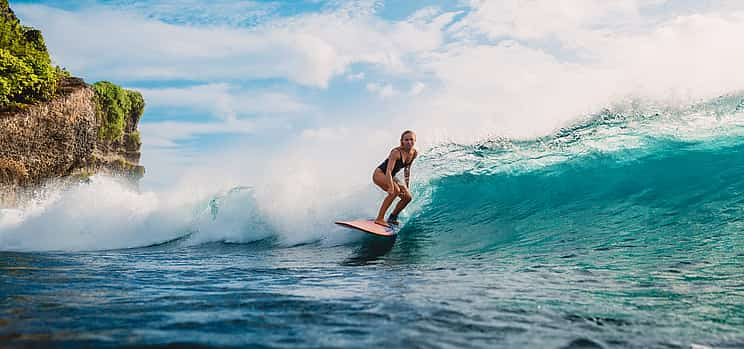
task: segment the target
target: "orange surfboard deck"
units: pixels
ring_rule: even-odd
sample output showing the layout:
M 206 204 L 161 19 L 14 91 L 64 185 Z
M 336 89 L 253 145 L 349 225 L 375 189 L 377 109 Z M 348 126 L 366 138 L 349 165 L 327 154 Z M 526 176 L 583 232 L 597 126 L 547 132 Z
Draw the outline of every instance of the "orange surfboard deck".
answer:
M 372 220 L 357 220 L 353 221 L 337 221 L 334 223 L 351 228 L 357 229 L 368 233 L 380 236 L 389 237 L 395 236 L 396 233 L 394 228 L 390 227 L 385 227 L 377 224 Z

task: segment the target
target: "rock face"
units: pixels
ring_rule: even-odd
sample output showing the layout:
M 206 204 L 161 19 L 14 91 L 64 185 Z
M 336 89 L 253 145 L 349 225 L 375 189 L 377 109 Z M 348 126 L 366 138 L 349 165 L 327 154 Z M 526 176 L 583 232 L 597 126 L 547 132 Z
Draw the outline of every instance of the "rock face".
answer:
M 8 0 L 0 0 L 0 208 L 18 205 L 37 188 L 52 180 L 75 182 L 96 173 L 107 173 L 129 178 L 134 185 L 144 175 L 144 168 L 138 165 L 140 157 L 140 143 L 137 125 L 144 110 L 145 102 L 139 92 L 126 90 L 110 82 L 102 81 L 90 86 L 80 79 L 69 77 L 70 73 L 59 67 L 53 66 L 40 31 L 21 24 L 9 6 Z
M 107 141 L 98 136 L 102 121 L 96 115 L 95 91 L 80 79 L 68 78 L 61 82 L 57 96 L 51 100 L 33 105 L 23 110 L 0 112 L 0 207 L 14 206 L 28 193 L 28 189 L 42 184 L 50 179 L 75 177 L 82 178 L 94 173 L 107 173 L 124 176 L 133 180 L 134 183 L 144 175 L 144 168 L 138 165 L 140 154 L 140 146 L 138 133 L 135 140 L 138 120 L 128 119 L 122 139 Z

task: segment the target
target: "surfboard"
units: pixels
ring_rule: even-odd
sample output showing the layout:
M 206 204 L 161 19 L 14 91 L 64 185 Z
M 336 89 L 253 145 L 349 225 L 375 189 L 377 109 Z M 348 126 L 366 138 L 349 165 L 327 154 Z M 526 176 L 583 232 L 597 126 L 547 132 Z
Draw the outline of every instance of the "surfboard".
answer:
M 336 224 L 355 229 L 368 233 L 380 236 L 389 237 L 395 236 L 396 234 L 394 227 L 385 227 L 374 223 L 374 220 L 355 220 L 353 221 L 335 221 Z

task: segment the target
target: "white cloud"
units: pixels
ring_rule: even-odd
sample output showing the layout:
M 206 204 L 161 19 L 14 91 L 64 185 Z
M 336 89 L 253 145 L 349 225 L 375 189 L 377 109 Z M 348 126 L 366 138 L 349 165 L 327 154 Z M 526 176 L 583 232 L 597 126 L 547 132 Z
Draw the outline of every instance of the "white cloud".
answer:
M 394 89 L 392 85 L 388 84 L 385 84 L 378 92 L 381 97 L 389 97 L 398 94 L 398 90 Z
M 138 89 L 144 96 L 149 106 L 187 108 L 198 111 L 206 111 L 221 119 L 231 120 L 256 114 L 291 113 L 306 112 L 312 109 L 312 107 L 296 100 L 291 96 L 283 93 L 266 91 L 241 91 L 238 87 L 223 83 L 210 84 L 193 86 L 185 88 L 160 88 L 156 89 L 142 88 Z
M 398 92 L 391 84 L 387 83 L 369 83 L 365 86 L 367 90 L 374 93 L 380 97 L 390 97 L 398 94 Z
M 611 0 L 607 1 L 585 0 L 565 0 L 561 1 L 543 0 L 524 1 L 516 0 L 493 1 L 481 0 L 470 0 L 472 11 L 452 29 L 456 31 L 464 29 L 483 33 L 493 38 L 504 37 L 510 37 L 522 39 L 539 39 L 551 35 L 567 37 L 577 35 L 580 31 L 596 27 L 607 28 L 619 28 L 631 25 L 638 24 L 641 9 L 645 7 L 664 3 L 668 0 Z
M 426 87 L 427 86 L 423 83 L 418 81 L 414 83 L 413 83 L 409 91 L 409 95 L 414 96 L 419 95 Z
M 738 68 L 744 60 L 744 41 L 738 39 L 744 34 L 744 11 L 725 15 L 711 14 L 679 17 L 661 24 L 648 34 L 639 34 L 620 36 L 597 43 L 596 50 L 601 53 L 600 65 L 603 70 L 610 71 L 624 84 L 620 85 L 642 96 L 658 98 L 665 94 L 673 93 L 683 97 L 700 98 L 707 98 L 744 88 L 744 72 Z
M 442 42 L 441 28 L 445 23 L 443 18 L 430 18 L 389 22 L 367 13 L 355 11 L 342 11 L 300 15 L 292 18 L 278 20 L 253 28 L 199 27 L 169 24 L 143 17 L 139 13 L 115 10 L 105 7 L 89 8 L 73 13 L 45 6 L 20 4 L 14 8 L 25 23 L 38 27 L 43 30 L 55 61 L 76 73 L 106 77 L 115 80 L 154 80 L 163 79 L 209 81 L 217 79 L 243 80 L 279 78 L 307 86 L 326 87 L 330 79 L 345 72 L 350 64 L 358 62 L 372 63 L 393 71 L 404 71 L 408 69 L 405 62 L 411 54 L 437 48 Z
M 157 147 L 174 147 L 178 146 L 177 141 L 186 140 L 198 135 L 221 134 L 251 134 L 255 132 L 257 127 L 255 121 L 240 120 L 229 120 L 224 122 L 193 122 L 173 121 L 151 122 L 145 122 L 140 125 L 140 131 L 142 135 L 142 139 L 147 142 L 148 146 Z
M 365 73 L 363 72 L 358 72 L 360 73 L 353 74 L 349 74 L 346 76 L 347 80 L 353 81 L 366 79 L 365 78 Z

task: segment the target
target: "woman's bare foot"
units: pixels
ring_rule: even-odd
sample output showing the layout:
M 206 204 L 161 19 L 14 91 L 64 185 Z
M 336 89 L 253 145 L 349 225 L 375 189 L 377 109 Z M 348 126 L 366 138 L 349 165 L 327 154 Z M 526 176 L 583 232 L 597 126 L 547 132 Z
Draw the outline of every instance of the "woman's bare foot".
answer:
M 382 226 L 386 227 L 390 227 L 390 225 L 382 219 L 377 219 L 373 222 L 375 223 Z

